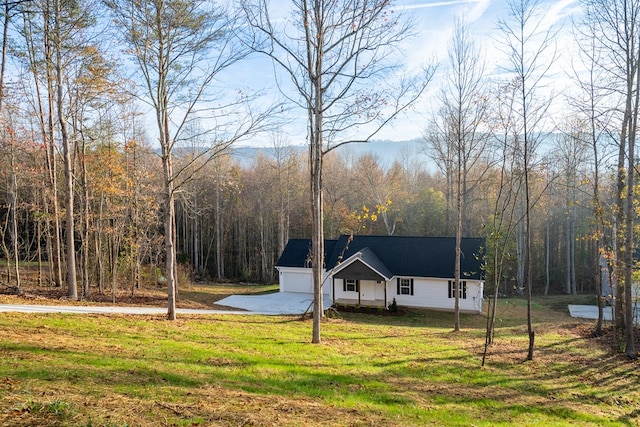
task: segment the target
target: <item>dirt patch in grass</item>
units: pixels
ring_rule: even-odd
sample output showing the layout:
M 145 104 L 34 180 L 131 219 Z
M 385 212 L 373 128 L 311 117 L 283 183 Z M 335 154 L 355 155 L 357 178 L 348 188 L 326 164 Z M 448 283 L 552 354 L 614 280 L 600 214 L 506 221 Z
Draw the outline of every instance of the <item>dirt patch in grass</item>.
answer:
M 134 306 L 167 307 L 167 286 L 157 284 L 153 278 L 146 277 L 141 282 L 139 287 L 135 287 L 122 276 L 113 290 L 110 282 L 105 282 L 102 291 L 95 283 L 91 283 L 87 292 L 83 293 L 79 277 L 78 289 L 79 297 L 78 301 L 67 297 L 67 286 L 55 286 L 48 278 L 48 268 L 40 271 L 35 263 L 25 263 L 20 265 L 20 290 L 16 286 L 15 277 L 0 260 L 0 304 L 78 305 L 111 305 Z M 181 274 L 177 294 L 177 307 L 195 309 L 230 309 L 216 302 L 232 294 L 257 294 L 278 291 L 278 285 L 268 285 L 248 283 L 216 282 L 189 282 L 186 274 Z

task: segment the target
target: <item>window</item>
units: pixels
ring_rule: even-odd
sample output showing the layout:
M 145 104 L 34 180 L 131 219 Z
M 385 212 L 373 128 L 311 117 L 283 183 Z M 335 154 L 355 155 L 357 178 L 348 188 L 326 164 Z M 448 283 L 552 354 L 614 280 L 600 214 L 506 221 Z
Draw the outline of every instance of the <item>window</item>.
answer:
M 412 295 L 414 294 L 413 283 L 413 279 L 405 278 L 398 278 L 397 281 L 397 294 L 400 295 Z
M 343 291 L 346 292 L 358 292 L 359 290 L 359 281 L 354 279 L 344 279 L 343 284 Z
M 460 281 L 459 297 L 462 299 L 466 299 L 467 297 L 467 286 L 466 281 Z M 449 280 L 448 283 L 449 286 L 448 295 L 449 298 L 455 298 L 455 281 L 453 280 Z

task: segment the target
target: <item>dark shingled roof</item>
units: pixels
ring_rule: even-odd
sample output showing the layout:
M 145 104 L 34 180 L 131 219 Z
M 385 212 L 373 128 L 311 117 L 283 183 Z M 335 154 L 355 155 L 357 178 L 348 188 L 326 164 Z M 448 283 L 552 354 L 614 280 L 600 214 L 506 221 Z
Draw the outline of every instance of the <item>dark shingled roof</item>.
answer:
M 371 251 L 377 259 L 376 264 L 376 269 L 383 268 L 380 263 L 394 276 L 449 278 L 454 278 L 455 256 L 455 237 L 369 236 L 354 236 L 350 242 L 350 236 L 344 235 L 337 240 L 328 241 L 325 246 L 326 258 L 326 268 L 331 269 L 341 262 L 346 260 L 358 252 L 364 252 L 366 258 L 367 252 Z M 480 279 L 484 277 L 482 268 L 485 243 L 484 238 L 463 238 L 461 244 L 462 255 L 461 260 L 462 279 Z M 310 267 L 304 263 L 309 254 L 310 240 L 306 239 L 298 239 L 289 242 L 276 266 L 303 267 Z
M 311 239 L 290 239 L 287 244 L 276 265 L 280 267 L 311 267 Z M 325 240 L 325 263 L 334 249 L 337 240 Z

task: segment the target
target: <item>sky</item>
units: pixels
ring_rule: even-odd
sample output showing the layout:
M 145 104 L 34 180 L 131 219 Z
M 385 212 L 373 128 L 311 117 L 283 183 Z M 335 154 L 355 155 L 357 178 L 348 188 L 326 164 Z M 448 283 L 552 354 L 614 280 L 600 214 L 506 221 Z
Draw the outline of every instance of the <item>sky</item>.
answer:
M 400 115 L 374 138 L 378 140 L 406 141 L 422 137 L 434 109 L 436 95 L 442 85 L 447 72 L 447 46 L 452 33 L 454 17 L 462 18 L 468 25 L 477 45 L 485 55 L 489 78 L 500 78 L 504 71 L 504 58 L 499 53 L 497 40 L 500 36 L 498 21 L 507 18 L 508 12 L 506 0 L 391 0 L 393 9 L 401 12 L 415 21 L 415 35 L 402 47 L 404 51 L 403 66 L 405 70 L 416 71 L 422 64 L 437 63 L 437 70 L 426 91 L 410 110 Z M 549 80 L 555 86 L 561 88 L 568 86 L 567 71 L 574 54 L 572 47 L 574 43 L 571 34 L 571 19 L 580 16 L 579 0 L 540 0 L 545 14 L 544 24 L 548 27 L 561 29 L 556 37 L 559 59 L 554 61 Z M 270 60 L 264 56 L 254 55 L 232 68 L 217 83 L 230 93 L 240 90 L 264 91 L 265 95 L 263 101 L 266 105 L 280 96 L 274 84 L 274 68 Z M 301 110 L 293 112 L 291 120 L 285 125 L 278 127 L 283 133 L 277 137 L 292 145 L 306 144 L 306 113 Z M 278 19 L 288 15 L 293 0 L 270 0 L 270 13 Z M 241 141 L 238 145 L 263 146 L 272 146 L 274 133 L 255 135 L 248 140 Z M 154 114 L 147 109 L 145 122 L 150 139 L 155 142 L 156 127 Z M 150 107 L 141 104 L 142 109 Z
M 412 53 L 410 57 L 435 57 L 438 67 L 427 93 L 405 120 L 401 120 L 384 134 L 390 139 L 410 139 L 421 136 L 424 129 L 423 123 L 428 119 L 434 108 L 434 95 L 442 88 L 444 77 L 449 70 L 447 51 L 453 29 L 453 22 L 456 17 L 462 18 L 469 27 L 470 33 L 485 60 L 486 76 L 490 79 L 504 79 L 508 60 L 502 52 L 501 41 L 504 37 L 498 27 L 501 20 L 509 21 L 508 6 L 506 0 L 481 0 L 421 1 L 399 0 L 397 5 L 408 13 L 413 13 L 422 30 L 417 38 L 409 48 Z M 571 19 L 579 15 L 580 11 L 578 0 L 542 0 L 541 12 L 544 13 L 543 25 L 538 29 L 542 31 L 548 28 L 552 31 L 558 31 L 555 40 L 556 57 L 549 71 L 550 80 L 557 90 L 566 86 L 566 68 L 570 65 L 565 61 L 572 56 L 562 51 L 570 48 L 574 40 L 571 34 Z
M 447 49 L 455 17 L 463 19 L 486 59 L 487 74 L 492 78 L 499 78 L 505 71 L 505 56 L 500 54 L 498 22 L 509 18 L 506 0 L 435 0 L 431 1 L 397 0 L 392 3 L 394 9 L 401 11 L 416 22 L 415 35 L 403 48 L 405 52 L 404 66 L 406 70 L 414 70 L 427 63 L 437 63 L 437 70 L 427 90 L 413 107 L 376 135 L 375 139 L 404 141 L 422 137 L 435 105 L 435 96 L 442 86 L 447 70 Z M 559 31 L 556 37 L 557 58 L 553 63 L 549 73 L 549 85 L 561 88 L 567 86 L 567 73 L 572 55 L 571 19 L 580 15 L 580 6 L 578 0 L 542 0 L 541 10 L 544 14 L 543 26 Z M 238 83 L 252 85 L 256 82 L 264 84 L 263 88 L 268 88 L 273 78 L 273 68 L 265 58 L 254 58 L 242 66 L 246 73 L 233 71 Z M 286 127 L 285 138 L 294 144 L 303 143 L 306 134 L 304 119 L 298 123 L 291 123 Z M 284 17 L 291 0 L 272 0 L 270 13 Z M 242 145 L 267 144 L 270 136 L 263 136 Z M 300 116 L 304 117 L 304 113 L 300 111 Z

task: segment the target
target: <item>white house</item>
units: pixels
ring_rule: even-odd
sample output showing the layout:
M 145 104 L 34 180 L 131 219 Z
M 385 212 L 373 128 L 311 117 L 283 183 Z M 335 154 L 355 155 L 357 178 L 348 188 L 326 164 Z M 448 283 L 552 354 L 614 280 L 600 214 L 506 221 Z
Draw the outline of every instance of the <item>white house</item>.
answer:
M 343 236 L 338 239 L 325 241 L 325 263 L 323 293 L 329 296 L 335 304 L 388 307 L 394 298 L 399 306 L 453 310 L 455 299 L 455 238 L 451 237 L 362 236 Z M 483 263 L 484 238 L 462 238 L 461 248 L 460 311 L 482 312 L 484 278 Z M 310 260 L 310 239 L 291 239 L 275 267 L 279 272 L 280 292 L 313 293 L 313 285 Z

